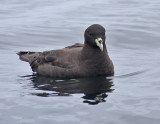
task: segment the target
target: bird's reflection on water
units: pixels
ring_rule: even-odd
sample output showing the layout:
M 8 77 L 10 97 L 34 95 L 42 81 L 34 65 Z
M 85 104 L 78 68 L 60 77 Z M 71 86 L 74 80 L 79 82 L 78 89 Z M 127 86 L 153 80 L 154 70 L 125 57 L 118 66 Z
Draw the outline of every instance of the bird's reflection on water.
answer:
M 96 77 L 88 78 L 70 79 L 60 80 L 47 77 L 37 76 L 31 76 L 30 79 L 33 83 L 34 87 L 39 90 L 46 91 L 56 91 L 53 93 L 33 93 L 33 95 L 42 96 L 42 97 L 55 96 L 71 96 L 69 95 L 74 94 L 81 93 L 85 95 L 82 97 L 84 100 L 83 102 L 88 104 L 93 105 L 103 102 L 107 101 L 105 100 L 108 95 L 107 93 L 109 93 L 113 91 L 115 89 L 112 89 L 113 84 L 113 80 L 112 79 L 108 79 L 105 77 Z

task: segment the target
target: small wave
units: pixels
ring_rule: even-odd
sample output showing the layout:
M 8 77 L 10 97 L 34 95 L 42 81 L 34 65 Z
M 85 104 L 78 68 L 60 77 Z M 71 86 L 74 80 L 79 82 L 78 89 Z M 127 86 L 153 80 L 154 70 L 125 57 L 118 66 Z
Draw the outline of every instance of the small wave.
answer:
M 142 70 L 140 71 L 132 72 L 127 74 L 114 76 L 116 78 L 122 78 L 134 76 L 141 74 L 145 72 L 146 72 L 146 70 Z

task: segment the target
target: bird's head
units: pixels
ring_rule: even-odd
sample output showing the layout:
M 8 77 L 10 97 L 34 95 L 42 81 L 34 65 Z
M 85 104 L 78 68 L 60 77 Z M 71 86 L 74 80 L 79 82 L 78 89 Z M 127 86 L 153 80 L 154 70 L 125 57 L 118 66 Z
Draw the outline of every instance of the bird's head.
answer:
M 105 28 L 102 26 L 98 24 L 94 24 L 90 26 L 85 30 L 84 38 L 85 36 L 85 43 L 93 47 L 98 48 L 102 51 L 103 51 L 105 42 L 105 37 L 106 39 L 105 34 Z

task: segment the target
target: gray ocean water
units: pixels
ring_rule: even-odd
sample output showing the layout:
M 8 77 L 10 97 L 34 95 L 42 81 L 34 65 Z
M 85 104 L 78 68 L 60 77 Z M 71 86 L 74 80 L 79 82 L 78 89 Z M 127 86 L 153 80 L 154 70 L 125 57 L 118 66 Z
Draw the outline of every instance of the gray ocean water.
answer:
M 0 124 L 75 124 L 160 124 L 160 35 L 160 0 L 80 0 L 18 0 L 1 0 L 0 3 Z M 16 52 L 23 50 L 36 51 L 41 51 L 55 49 L 59 49 L 78 42 L 83 44 L 84 38 L 84 30 L 89 26 L 94 23 L 103 25 L 106 29 L 106 42 L 109 54 L 115 66 L 115 76 L 108 78 L 95 78 L 71 79 L 65 80 L 34 76 L 28 64 L 19 60 Z

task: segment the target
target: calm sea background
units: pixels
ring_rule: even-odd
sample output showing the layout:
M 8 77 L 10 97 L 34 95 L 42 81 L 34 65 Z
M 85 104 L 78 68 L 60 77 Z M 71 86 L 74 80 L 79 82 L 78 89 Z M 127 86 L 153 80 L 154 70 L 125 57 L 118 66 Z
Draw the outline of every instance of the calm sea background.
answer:
M 0 3 L 0 124 L 61 124 L 160 124 L 160 35 L 160 0 L 80 0 L 5 0 L 1 0 Z M 106 29 L 106 42 L 109 54 L 115 66 L 115 76 L 108 78 L 97 78 L 69 79 L 67 80 L 39 77 L 33 74 L 28 64 L 19 60 L 15 52 L 22 51 L 42 51 L 55 49 L 59 49 L 78 42 L 83 44 L 84 38 L 84 32 L 87 27 L 94 23 L 103 25 Z

